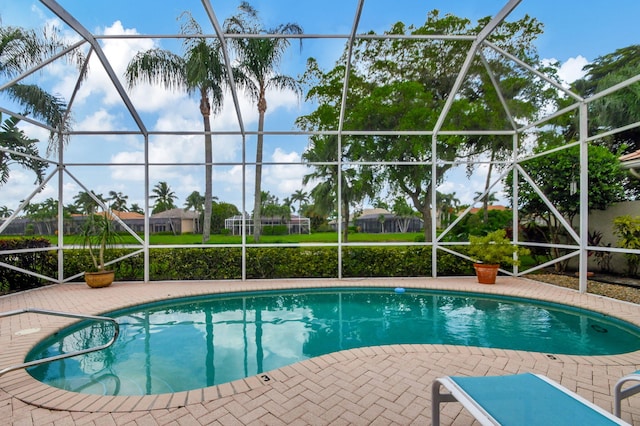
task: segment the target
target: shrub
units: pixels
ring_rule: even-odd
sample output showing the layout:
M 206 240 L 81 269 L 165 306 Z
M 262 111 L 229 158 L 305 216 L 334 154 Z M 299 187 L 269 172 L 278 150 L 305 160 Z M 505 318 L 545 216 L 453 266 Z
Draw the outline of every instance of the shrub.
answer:
M 640 215 L 633 218 L 629 215 L 616 217 L 614 220 L 614 233 L 619 237 L 618 242 L 618 246 L 628 249 L 640 250 Z M 625 253 L 625 257 L 627 261 L 627 272 L 630 276 L 634 276 L 638 271 L 638 267 L 640 264 L 640 255 L 631 253 Z
M 53 277 L 57 277 L 57 259 L 54 251 L 39 251 L 37 252 L 6 254 L 0 255 L 0 261 L 16 267 L 31 271 L 46 276 Z M 13 291 L 24 290 L 48 284 L 47 280 L 10 269 L 2 267 L 0 270 L 0 293 L 5 293 Z M 16 238 L 14 239 L 6 239 L 0 240 L 0 250 L 4 251 L 25 249 L 30 248 L 42 248 L 51 247 L 49 240 L 44 238 Z

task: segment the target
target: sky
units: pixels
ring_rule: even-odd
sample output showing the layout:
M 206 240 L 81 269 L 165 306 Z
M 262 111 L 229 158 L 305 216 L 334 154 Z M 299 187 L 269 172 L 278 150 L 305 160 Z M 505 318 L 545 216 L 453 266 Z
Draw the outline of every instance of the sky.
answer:
M 568 83 L 583 76 L 582 68 L 597 57 L 640 42 L 637 19 L 640 14 L 640 3 L 636 0 L 576 1 L 523 0 L 509 17 L 510 22 L 527 14 L 544 23 L 545 32 L 535 43 L 541 58 L 561 63 L 560 76 Z M 105 196 L 112 190 L 128 196 L 128 204 L 144 205 L 144 140 L 140 135 L 119 134 L 115 135 L 77 135 L 72 138 L 63 155 L 68 167 L 63 182 L 63 202 L 66 206 L 85 187 Z M 110 1 L 58 0 L 59 4 L 92 33 L 104 35 L 154 35 L 179 33 L 181 23 L 177 19 L 184 10 L 189 10 L 207 33 L 214 33 L 199 0 L 184 0 L 179 2 L 163 0 Z M 183 208 L 186 196 L 193 191 L 204 193 L 204 167 L 195 164 L 203 159 L 202 135 L 172 136 L 150 136 L 149 162 L 162 165 L 151 166 L 149 172 L 150 186 L 165 180 L 177 196 L 176 205 Z M 427 13 L 434 9 L 473 20 L 495 14 L 507 3 L 499 0 L 366 0 L 357 32 L 382 32 L 398 21 L 419 26 L 424 23 Z M 94 54 L 87 77 L 72 103 L 73 129 L 77 131 L 136 131 L 137 127 Z M 348 34 L 354 21 L 357 0 L 329 0 L 322 2 L 283 0 L 255 0 L 251 2 L 268 29 L 289 21 L 299 24 L 306 34 Z M 244 154 L 241 137 L 233 135 L 215 135 L 214 140 L 214 166 L 213 194 L 221 201 L 232 203 L 248 211 L 252 210 L 254 169 L 240 167 L 243 156 L 250 162 L 255 159 L 255 136 L 247 136 Z M 149 131 L 199 131 L 203 127 L 196 97 L 142 84 L 127 92 Z M 302 187 L 302 177 L 312 170 L 299 164 L 308 141 L 301 135 L 265 136 L 264 162 L 274 163 L 263 168 L 263 188 L 282 200 L 301 188 L 308 193 L 312 187 Z M 283 58 L 279 72 L 296 78 L 304 71 L 307 58 L 314 56 L 325 70 L 332 68 L 344 47 L 344 39 L 305 39 L 301 47 L 295 40 Z M 1 25 L 33 28 L 54 25 L 71 40 L 79 40 L 78 36 L 37 0 L 0 0 Z M 125 40 L 103 39 L 101 46 L 124 86 L 124 70 L 137 51 L 160 48 L 182 53 L 180 42 L 165 38 L 134 38 Z M 293 92 L 271 92 L 267 96 L 268 106 L 265 130 L 294 132 L 296 117 L 313 111 L 313 105 L 300 100 Z M 29 80 L 69 101 L 77 80 L 77 70 L 58 61 L 33 75 Z M 9 182 L 0 188 L 0 205 L 13 210 L 35 189 L 33 172 L 13 167 Z M 484 188 L 484 167 L 469 179 L 462 170 L 453 171 L 438 189 L 445 193 L 453 193 L 464 204 L 472 203 L 474 194 Z M 212 118 L 213 131 L 236 132 L 240 129 L 231 97 L 228 93 L 221 111 Z M 252 101 L 239 92 L 244 127 L 251 132 L 258 128 L 258 112 Z M 238 1 L 210 1 L 220 22 L 237 12 Z M 48 132 L 23 122 L 22 127 L 28 136 L 41 140 L 41 153 L 45 151 Z M 56 176 L 32 201 L 39 202 L 50 197 L 57 198 L 58 180 Z M 12 111 L 21 111 L 0 95 L 0 105 Z M 243 205 L 243 180 L 246 197 Z

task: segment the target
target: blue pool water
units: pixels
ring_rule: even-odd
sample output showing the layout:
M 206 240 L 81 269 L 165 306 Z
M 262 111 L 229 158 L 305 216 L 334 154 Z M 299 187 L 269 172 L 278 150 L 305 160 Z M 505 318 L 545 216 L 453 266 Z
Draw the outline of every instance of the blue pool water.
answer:
M 449 344 L 523 350 L 557 354 L 596 355 L 627 353 L 640 349 L 640 329 L 632 325 L 597 314 L 560 305 L 474 294 L 394 289 L 349 289 L 242 293 L 168 300 L 115 312 L 107 316 L 116 318 L 122 330 L 117 342 L 107 350 L 55 362 L 28 369 L 32 376 L 50 385 L 77 392 L 111 395 L 141 395 L 183 391 L 215 385 L 258 374 L 309 358 L 345 349 L 386 344 Z M 28 355 L 28 361 L 103 344 L 113 335 L 107 323 L 84 323 L 62 331 L 42 342 Z

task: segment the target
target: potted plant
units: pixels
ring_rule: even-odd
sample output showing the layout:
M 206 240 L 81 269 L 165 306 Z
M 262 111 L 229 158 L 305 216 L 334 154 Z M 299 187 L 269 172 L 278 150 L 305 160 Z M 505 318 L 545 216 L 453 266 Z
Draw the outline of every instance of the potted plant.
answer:
M 506 236 L 506 231 L 502 229 L 491 232 L 484 236 L 470 236 L 469 256 L 473 259 L 477 277 L 479 283 L 486 284 L 494 284 L 496 279 L 499 267 L 504 264 L 513 265 L 518 265 L 520 256 L 529 254 L 529 250 L 518 246 L 512 243 Z
M 83 227 L 82 234 L 83 246 L 87 249 L 92 261 L 93 267 L 92 271 L 86 271 L 84 275 L 85 281 L 90 287 L 96 288 L 109 286 L 113 281 L 115 277 L 115 271 L 105 269 L 105 253 L 107 249 L 115 244 L 118 236 L 114 229 L 110 213 L 104 209 L 102 212 L 89 214 L 87 219 Z

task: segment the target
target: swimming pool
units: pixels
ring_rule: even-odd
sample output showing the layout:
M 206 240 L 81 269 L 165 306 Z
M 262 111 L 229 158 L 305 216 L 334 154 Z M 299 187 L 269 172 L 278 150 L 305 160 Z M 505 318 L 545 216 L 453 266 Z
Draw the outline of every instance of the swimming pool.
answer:
M 344 349 L 367 346 L 403 343 L 452 344 L 534 351 L 553 354 L 597 355 L 627 353 L 640 349 L 640 333 L 637 327 L 605 316 L 564 306 L 519 299 L 464 293 L 448 293 L 439 291 L 411 290 L 349 288 L 276 292 L 243 293 L 175 299 L 113 312 L 109 316 L 117 318 L 122 332 L 115 345 L 109 350 L 39 366 L 28 370 L 32 376 L 48 384 L 72 391 L 108 395 L 134 395 L 155 394 L 196 389 L 255 375 L 309 358 Z M 104 324 L 80 325 L 62 331 L 42 342 L 28 356 L 29 360 L 85 348 L 107 341 L 111 335 Z

